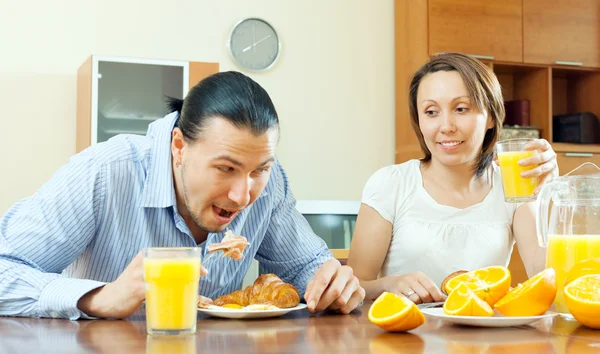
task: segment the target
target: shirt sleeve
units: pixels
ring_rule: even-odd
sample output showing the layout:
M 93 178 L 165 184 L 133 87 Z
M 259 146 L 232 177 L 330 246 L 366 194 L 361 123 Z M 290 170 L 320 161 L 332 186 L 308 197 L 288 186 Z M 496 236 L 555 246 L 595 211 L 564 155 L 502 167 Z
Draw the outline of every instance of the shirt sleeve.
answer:
M 396 204 L 398 197 L 400 181 L 399 180 L 400 176 L 395 166 L 387 166 L 376 171 L 369 179 L 364 187 L 361 202 L 375 209 L 383 218 L 393 224 L 394 219 Z
M 317 271 L 325 262 L 333 257 L 329 251 L 324 240 L 317 236 L 301 213 L 296 210 L 296 200 L 291 192 L 286 173 L 277 161 L 273 168 L 271 179 L 275 186 L 272 193 L 277 193 L 275 200 L 279 201 L 273 210 L 268 228 L 257 254 L 256 258 L 259 262 L 263 272 L 277 274 L 283 281 L 293 284 L 303 297 L 307 285 Z
M 72 320 L 82 317 L 90 318 L 76 308 L 79 298 L 88 292 L 105 284 L 96 281 L 63 277 L 59 274 L 82 253 L 94 237 L 103 199 L 102 190 L 103 180 L 101 174 L 87 152 L 72 157 L 68 163 L 60 169 L 32 196 L 18 202 L 9 209 L 0 221 L 0 315 L 11 316 L 68 318 Z

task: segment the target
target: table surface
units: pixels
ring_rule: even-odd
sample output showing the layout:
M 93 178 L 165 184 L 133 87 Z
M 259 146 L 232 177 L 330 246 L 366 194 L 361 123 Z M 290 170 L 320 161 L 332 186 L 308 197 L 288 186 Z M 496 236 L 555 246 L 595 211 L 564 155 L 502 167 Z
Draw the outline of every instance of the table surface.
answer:
M 288 313 L 281 317 L 266 319 L 244 320 L 221 319 L 199 314 L 196 334 L 183 337 L 155 337 L 146 335 L 145 318 L 142 311 L 128 320 L 85 320 L 73 321 L 57 319 L 0 318 L 0 352 L 17 353 L 193 353 L 199 352 L 230 353 L 395 353 L 561 353 L 600 353 L 600 331 L 581 326 L 575 321 L 565 319 L 559 316 L 543 319 L 526 326 L 499 328 L 485 328 L 454 325 L 426 315 L 426 323 L 415 330 L 405 333 L 388 333 L 369 322 L 367 314 L 371 303 L 367 302 L 363 307 L 349 315 L 330 313 L 310 315 L 306 309 Z

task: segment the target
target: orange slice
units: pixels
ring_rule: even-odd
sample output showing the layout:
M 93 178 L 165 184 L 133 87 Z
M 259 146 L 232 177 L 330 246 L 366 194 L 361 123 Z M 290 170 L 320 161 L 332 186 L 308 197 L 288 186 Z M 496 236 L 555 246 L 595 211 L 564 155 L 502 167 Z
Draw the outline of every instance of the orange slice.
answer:
M 448 281 L 457 276 L 469 272 L 466 270 L 459 270 L 450 274 L 443 280 L 441 284 L 440 289 L 443 294 L 447 295 L 450 294 L 446 292 L 446 285 L 448 282 Z
M 446 293 L 450 294 L 460 283 L 464 283 L 482 299 L 492 306 L 507 293 L 510 287 L 511 280 L 510 271 L 505 266 L 492 266 L 468 272 L 457 276 L 451 279 L 446 283 L 445 288 Z
M 369 309 L 368 318 L 374 324 L 385 330 L 393 332 L 399 332 L 411 330 L 421 325 L 425 322 L 424 316 L 414 303 L 405 297 L 388 292 L 384 292 L 377 298 Z
M 557 290 L 556 281 L 556 273 L 553 268 L 548 268 L 539 273 L 511 290 L 494 305 L 495 309 L 505 316 L 537 316 L 546 312 L 551 306 L 555 298 Z
M 591 259 L 586 259 L 576 263 L 569 271 L 566 276 L 565 285 L 569 284 L 572 281 L 584 275 L 593 274 L 600 274 L 600 258 L 589 258 Z
M 481 299 L 479 297 L 475 292 L 468 288 L 467 283 L 460 283 L 450 294 L 443 305 L 444 313 L 455 316 L 492 316 L 494 312 L 490 305 Z
M 582 324 L 588 327 L 596 329 L 600 329 L 600 275 L 596 274 L 585 275 L 574 280 L 564 287 L 564 293 L 565 303 L 571 314 Z

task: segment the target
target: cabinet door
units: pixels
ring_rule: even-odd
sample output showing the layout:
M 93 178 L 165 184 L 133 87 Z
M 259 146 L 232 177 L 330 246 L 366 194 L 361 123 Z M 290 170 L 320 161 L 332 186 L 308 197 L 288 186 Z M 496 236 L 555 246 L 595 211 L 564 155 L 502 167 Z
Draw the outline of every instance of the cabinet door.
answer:
M 522 42 L 522 0 L 500 0 L 496 1 L 482 0 L 429 0 L 429 51 L 431 55 L 441 52 L 459 52 L 476 56 L 491 57 L 496 60 L 502 61 L 523 62 Z
M 600 0 L 554 0 L 551 5 L 545 0 L 523 0 L 523 25 L 524 47 L 524 61 L 530 63 L 553 64 L 570 64 L 594 67 L 600 67 Z
M 557 162 L 559 167 L 560 175 L 564 175 L 568 173 L 578 167 L 582 164 L 586 162 L 591 162 L 595 164 L 600 167 L 600 154 L 594 153 L 570 152 L 557 152 Z
M 165 104 L 167 96 L 182 99 L 184 95 L 184 66 L 127 62 L 99 61 L 98 65 L 97 128 L 96 139 L 97 143 L 105 141 L 118 134 L 130 134 L 145 135 L 149 124 L 155 120 L 163 117 L 166 113 Z

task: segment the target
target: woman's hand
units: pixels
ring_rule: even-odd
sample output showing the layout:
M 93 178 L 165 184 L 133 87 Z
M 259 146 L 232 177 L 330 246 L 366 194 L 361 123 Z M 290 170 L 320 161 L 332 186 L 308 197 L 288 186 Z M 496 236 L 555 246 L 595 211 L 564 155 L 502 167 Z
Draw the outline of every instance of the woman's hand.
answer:
M 544 139 L 535 139 L 527 144 L 525 147 L 526 150 L 538 150 L 538 154 L 521 160 L 517 163 L 521 166 L 536 166 L 535 168 L 521 173 L 521 177 L 526 178 L 530 178 L 539 177 L 539 186 L 535 189 L 534 194 L 538 194 L 543 184 L 547 181 L 559 175 L 559 171 L 555 153 L 548 141 Z
M 431 279 L 421 272 L 415 272 L 403 275 L 397 275 L 384 277 L 385 281 L 384 288 L 385 291 L 397 294 L 401 294 L 405 296 L 416 304 L 443 301 L 445 297 L 440 290 Z

